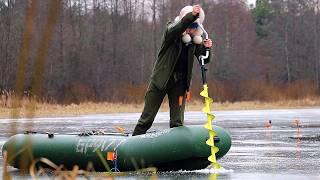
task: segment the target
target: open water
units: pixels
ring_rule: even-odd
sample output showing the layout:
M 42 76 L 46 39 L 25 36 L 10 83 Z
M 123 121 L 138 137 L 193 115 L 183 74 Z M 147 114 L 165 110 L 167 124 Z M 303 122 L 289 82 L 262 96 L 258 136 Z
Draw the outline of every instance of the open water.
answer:
M 288 179 L 292 180 L 299 179 L 320 179 L 320 108 L 313 108 L 309 109 L 297 109 L 263 110 L 219 111 L 213 113 L 216 117 L 214 124 L 218 125 L 224 128 L 231 134 L 233 141 L 232 146 L 228 154 L 218 162 L 225 168 L 215 174 L 211 171 L 207 169 L 195 171 L 162 172 L 152 176 L 149 174 L 137 174 L 133 173 L 121 176 L 114 177 L 114 179 L 147 179 L 156 177 L 159 179 L 266 179 Z M 17 129 L 17 133 L 22 133 L 27 130 L 46 132 L 65 133 L 78 132 L 85 132 L 93 130 L 116 131 L 116 127 L 123 127 L 128 132 L 132 131 L 140 115 L 139 113 L 123 113 L 119 114 L 102 114 L 72 117 L 39 118 L 27 119 L 0 119 L 0 148 L 10 135 L 10 127 L 15 126 Z M 206 116 L 201 112 L 185 112 L 185 125 L 198 125 L 205 124 L 206 120 Z M 150 131 L 157 131 L 169 127 L 169 114 L 165 112 L 158 114 L 154 123 Z M 10 171 L 14 179 L 30 179 L 30 176 L 22 175 L 16 170 L 11 168 Z M 3 159 L 0 155 L 0 174 L 2 174 Z M 272 127 L 265 127 L 270 119 L 272 123 Z M 53 177 L 43 176 L 42 179 L 51 179 Z M 92 178 L 99 178 L 92 175 Z

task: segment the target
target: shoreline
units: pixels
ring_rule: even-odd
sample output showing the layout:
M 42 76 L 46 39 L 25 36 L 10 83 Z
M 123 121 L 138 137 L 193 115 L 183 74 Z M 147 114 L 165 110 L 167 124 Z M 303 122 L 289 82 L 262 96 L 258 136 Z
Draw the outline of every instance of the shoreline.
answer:
M 141 113 L 143 107 L 143 103 L 136 104 L 130 103 L 115 103 L 103 102 L 99 103 L 93 102 L 86 102 L 78 104 L 63 105 L 55 104 L 39 103 L 35 103 L 35 108 L 30 108 L 31 104 L 30 101 L 24 101 L 21 103 L 21 107 L 15 109 L 8 107 L 0 107 L 0 118 L 22 118 L 45 117 L 65 117 L 95 114 L 125 113 Z M 320 108 L 320 98 L 315 98 L 313 99 L 291 100 L 269 102 L 251 101 L 235 102 L 213 103 L 211 107 L 212 112 L 213 111 L 240 110 L 255 110 L 278 109 L 291 109 L 314 108 Z M 203 102 L 194 100 L 187 103 L 185 110 L 186 112 L 191 111 L 201 111 L 203 107 Z M 169 107 L 166 99 L 162 104 L 159 112 L 165 112 L 169 111 Z

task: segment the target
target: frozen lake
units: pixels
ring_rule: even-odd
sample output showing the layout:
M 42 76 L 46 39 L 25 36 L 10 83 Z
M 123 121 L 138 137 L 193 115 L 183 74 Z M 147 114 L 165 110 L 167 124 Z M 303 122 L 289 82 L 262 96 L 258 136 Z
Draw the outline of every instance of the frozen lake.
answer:
M 231 134 L 233 141 L 231 149 L 227 155 L 218 162 L 227 170 L 216 177 L 212 177 L 206 170 L 194 171 L 168 172 L 162 172 L 157 174 L 158 179 L 257 179 L 320 179 L 320 141 L 315 138 L 320 135 L 320 108 L 314 108 L 310 109 L 292 109 L 270 110 L 222 111 L 212 112 L 216 117 L 215 124 L 224 128 Z M 141 113 L 122 113 L 120 114 L 103 114 L 72 117 L 41 118 L 27 119 L 0 119 L 0 147 L 7 140 L 10 135 L 10 128 L 15 125 L 18 133 L 22 133 L 27 130 L 46 132 L 64 133 L 89 131 L 93 130 L 116 131 L 116 127 L 120 126 L 125 128 L 128 133 L 132 131 Z M 206 123 L 206 116 L 201 112 L 185 112 L 185 125 L 200 125 Z M 159 113 L 150 131 L 155 131 L 167 128 L 169 127 L 169 113 Z M 130 176 L 119 177 L 119 179 L 125 179 L 148 178 L 148 176 L 131 174 Z M 267 128 L 265 125 L 270 119 L 272 122 L 272 127 Z M 2 175 L 2 167 L 3 161 L 1 155 L 0 162 L 0 172 Z M 22 178 L 18 173 L 12 172 L 15 177 Z M 301 127 L 298 128 L 295 122 L 298 121 Z

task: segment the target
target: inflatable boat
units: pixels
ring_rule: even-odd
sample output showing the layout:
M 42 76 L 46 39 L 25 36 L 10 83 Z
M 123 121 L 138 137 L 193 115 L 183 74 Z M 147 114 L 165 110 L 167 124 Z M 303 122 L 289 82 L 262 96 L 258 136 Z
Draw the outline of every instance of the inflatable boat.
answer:
M 210 155 L 210 150 L 206 142 L 208 138 L 208 131 L 201 126 L 182 126 L 157 132 L 136 136 L 132 136 L 128 134 L 112 133 L 101 133 L 61 134 L 43 133 L 27 132 L 24 134 L 18 134 L 11 137 L 3 146 L 2 152 L 7 151 L 8 164 L 19 169 L 25 169 L 29 168 L 34 160 L 41 158 L 45 158 L 58 165 L 63 165 L 64 168 L 71 169 L 77 164 L 81 169 L 87 169 L 89 163 L 95 171 L 131 171 L 143 168 L 154 167 L 161 171 L 184 170 L 193 170 L 206 168 L 211 163 L 207 160 Z M 214 129 L 218 135 L 214 138 L 215 144 L 219 149 L 216 155 L 217 159 L 222 158 L 229 150 L 231 146 L 231 136 L 222 128 L 214 125 Z

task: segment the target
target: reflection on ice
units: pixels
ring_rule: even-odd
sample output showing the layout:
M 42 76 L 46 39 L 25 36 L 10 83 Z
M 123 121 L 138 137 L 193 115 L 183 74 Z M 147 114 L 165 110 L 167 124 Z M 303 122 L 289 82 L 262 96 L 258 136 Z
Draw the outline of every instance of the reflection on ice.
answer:
M 221 172 L 217 179 L 291 179 L 314 179 L 319 178 L 320 168 L 319 157 L 320 159 L 320 141 L 305 140 L 302 138 L 313 137 L 318 137 L 320 134 L 320 109 L 294 109 L 272 110 L 220 111 L 212 113 L 216 116 L 216 124 L 223 127 L 229 131 L 233 139 L 233 144 L 228 154 L 218 162 L 226 169 L 225 172 Z M 120 114 L 104 114 L 70 117 L 41 118 L 25 119 L 0 119 L 0 147 L 9 135 L 10 123 L 15 122 L 20 133 L 29 130 L 47 132 L 65 133 L 76 132 L 87 132 L 93 130 L 100 130 L 110 132 L 115 131 L 117 126 L 123 127 L 128 132 L 132 131 L 141 113 L 122 113 Z M 159 179 L 176 179 L 176 177 L 181 177 L 181 179 L 207 179 L 212 172 L 206 168 L 205 170 L 194 171 L 158 173 Z M 185 115 L 185 125 L 200 125 L 206 123 L 206 118 L 202 112 L 187 112 Z M 154 125 L 150 131 L 159 130 L 169 128 L 169 112 L 164 112 L 157 115 Z M 272 119 L 272 128 L 265 128 L 265 123 Z M 26 123 L 33 123 L 33 129 L 27 129 Z M 299 120 L 299 128 L 293 124 L 294 120 Z M 134 179 L 138 176 L 134 175 L 128 178 Z M 0 168 L 2 164 L 2 159 L 0 156 Z

